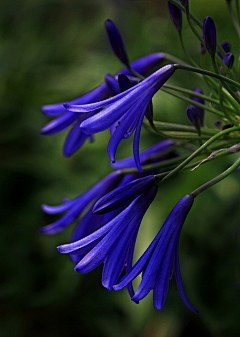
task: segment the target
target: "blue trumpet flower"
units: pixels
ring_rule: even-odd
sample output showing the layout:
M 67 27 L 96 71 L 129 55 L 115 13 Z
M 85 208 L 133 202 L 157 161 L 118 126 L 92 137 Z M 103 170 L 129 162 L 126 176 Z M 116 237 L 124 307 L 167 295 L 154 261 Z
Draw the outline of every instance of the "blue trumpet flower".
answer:
M 178 202 L 169 215 L 157 235 L 148 248 L 136 263 L 113 287 L 114 290 L 119 290 L 128 285 L 138 275 L 142 272 L 142 280 L 136 292 L 132 298 L 133 301 L 137 302 L 144 298 L 153 289 L 153 299 L 155 308 L 162 310 L 167 295 L 169 284 L 174 267 L 174 259 L 175 261 L 175 276 L 180 294 L 186 306 L 191 310 L 197 314 L 197 311 L 190 303 L 187 298 L 183 287 L 180 269 L 178 249 L 180 235 L 183 224 L 193 204 L 193 198 L 191 195 L 187 195 Z
M 83 194 L 72 200 L 64 200 L 63 205 L 53 206 L 43 205 L 42 208 L 46 213 L 51 214 L 56 214 L 66 212 L 61 218 L 53 223 L 41 228 L 41 232 L 48 234 L 53 234 L 57 233 L 61 231 L 77 219 L 87 206 L 108 192 L 116 187 L 120 182 L 122 178 L 117 170 L 110 174 L 103 179 L 86 192 Z
M 73 104 L 85 104 L 97 102 L 119 93 L 118 80 L 118 75 L 113 76 L 107 75 L 106 81 L 88 93 L 71 101 L 54 104 L 46 105 L 42 107 L 42 112 L 47 116 L 55 118 L 42 128 L 41 132 L 45 135 L 52 135 L 60 132 L 71 126 L 72 127 L 64 143 L 63 152 L 66 157 L 68 157 L 78 150 L 87 139 L 92 140 L 92 136 L 86 135 L 79 127 L 80 123 L 85 119 L 85 115 L 81 116 L 78 114 L 66 111 L 63 105 L 64 103 Z M 145 76 L 161 63 L 164 58 L 164 53 L 153 53 L 137 60 L 131 63 L 132 68 L 143 76 Z M 126 68 L 117 72 L 131 77 L 131 72 Z M 108 81 L 111 81 L 112 87 L 115 88 L 115 92 L 112 91 Z M 87 117 L 89 117 L 88 113 Z
M 71 112 L 80 113 L 91 113 L 99 109 L 106 108 L 99 112 L 98 112 L 81 123 L 81 128 L 85 134 L 93 134 L 110 128 L 113 124 L 117 123 L 116 131 L 112 133 L 108 146 L 108 151 L 111 162 L 115 162 L 115 154 L 118 146 L 121 140 L 130 137 L 135 130 L 134 144 L 133 142 L 133 152 L 136 165 L 139 171 L 142 171 L 139 156 L 139 143 L 141 126 L 147 108 L 153 96 L 173 74 L 175 70 L 174 65 L 167 65 L 157 71 L 133 87 L 115 96 L 97 103 L 82 105 L 75 105 L 67 104 L 63 105 Z
M 109 291 L 117 281 L 126 265 L 131 265 L 134 247 L 138 231 L 143 217 L 149 206 L 155 198 L 157 191 L 157 186 L 152 186 L 130 203 L 131 204 L 110 221 L 102 227 L 88 236 L 78 241 L 63 245 L 58 247 L 59 252 L 79 255 L 86 254 L 75 267 L 75 270 L 80 273 L 87 273 L 98 267 L 100 264 L 104 262 L 104 266 L 102 276 L 102 283 Z M 130 295 L 133 296 L 133 290 L 131 284 L 129 288 Z

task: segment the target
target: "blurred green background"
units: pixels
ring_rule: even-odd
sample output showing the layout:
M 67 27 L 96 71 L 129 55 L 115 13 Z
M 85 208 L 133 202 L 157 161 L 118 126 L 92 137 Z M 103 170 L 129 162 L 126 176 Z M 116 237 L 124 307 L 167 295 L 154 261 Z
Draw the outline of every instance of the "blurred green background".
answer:
M 80 275 L 73 271 L 74 266 L 67 256 L 59 254 L 55 247 L 68 241 L 73 227 L 55 236 L 46 236 L 39 232 L 38 228 L 52 222 L 54 217 L 44 214 L 39 207 L 42 203 L 59 204 L 64 196 L 72 198 L 82 193 L 110 172 L 107 150 L 108 131 L 96 135 L 94 144 L 88 143 L 68 160 L 62 156 L 62 146 L 67 132 L 52 136 L 40 136 L 40 129 L 50 120 L 40 112 L 41 105 L 70 100 L 92 89 L 102 82 L 105 73 L 114 73 L 122 67 L 110 49 L 104 28 L 104 19 L 111 18 L 120 29 L 131 60 L 156 51 L 163 51 L 184 59 L 175 30 L 170 20 L 167 8 L 167 1 L 67 0 L 7 0 L 0 3 L 0 83 L 1 119 L 0 128 L 1 160 L 1 212 L 0 243 L 1 251 L 0 318 L 0 337 L 52 336 L 115 337 L 151 336 L 155 337 L 204 336 L 240 336 L 240 252 L 239 171 L 197 198 L 183 229 L 180 242 L 180 260 L 184 285 L 189 299 L 200 312 L 197 316 L 185 307 L 178 292 L 174 278 L 170 283 L 169 293 L 162 313 L 154 309 L 151 294 L 138 305 L 131 302 L 126 290 L 118 292 L 108 292 L 101 284 L 101 267 L 87 275 Z M 136 250 L 136 259 L 148 245 L 177 201 L 192 190 L 221 172 L 233 161 L 234 157 L 217 160 L 192 172 L 186 172 L 164 184 L 143 220 Z M 231 41 L 235 57 L 239 52 L 239 43 L 228 16 L 225 0 L 213 1 L 190 0 L 192 12 L 202 21 L 207 14 L 215 19 L 220 43 L 227 38 Z M 186 104 L 170 97 L 163 93 L 158 93 L 154 99 L 154 111 L 156 118 L 163 121 L 188 123 L 185 113 Z M 184 42 L 194 60 L 199 61 L 199 45 L 189 30 L 184 18 Z M 168 82 L 191 89 L 200 84 L 193 75 L 178 73 Z M 142 129 L 141 138 L 141 149 L 154 144 L 159 138 Z M 131 140 L 120 146 L 117 155 L 118 159 L 131 154 Z M 213 127 L 214 117 L 206 117 L 206 125 Z

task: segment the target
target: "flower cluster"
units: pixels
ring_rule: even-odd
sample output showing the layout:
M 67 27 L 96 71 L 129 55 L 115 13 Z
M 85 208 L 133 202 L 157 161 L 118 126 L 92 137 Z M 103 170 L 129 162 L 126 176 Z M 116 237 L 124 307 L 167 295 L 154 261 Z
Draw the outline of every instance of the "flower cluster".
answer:
M 108 153 L 113 171 L 87 191 L 73 200 L 63 199 L 63 204 L 56 206 L 42 205 L 43 210 L 49 214 L 65 213 L 56 221 L 40 229 L 43 233 L 54 234 L 61 231 L 73 222 L 77 222 L 69 243 L 58 246 L 59 253 L 69 254 L 77 272 L 88 273 L 103 263 L 102 284 L 109 290 L 119 290 L 126 286 L 132 300 L 137 303 L 153 289 L 153 300 L 155 308 L 162 310 L 166 299 L 170 281 L 174 271 L 179 292 L 185 305 L 193 312 L 198 312 L 190 303 L 185 293 L 181 276 L 178 249 L 182 227 L 196 196 L 234 172 L 240 163 L 240 158 L 228 169 L 188 194 L 182 197 L 172 210 L 156 236 L 139 259 L 133 265 L 133 257 L 139 229 L 144 215 L 155 198 L 162 182 L 185 170 L 213 160 L 219 156 L 226 155 L 239 151 L 240 131 L 238 114 L 240 101 L 238 93 L 240 86 L 234 66 L 234 56 L 230 51 L 230 43 L 226 41 L 218 43 L 214 20 L 207 15 L 202 24 L 189 10 L 189 2 L 185 0 L 170 0 L 168 4 L 170 17 L 178 33 L 183 50 L 189 64 L 163 52 L 150 54 L 130 63 L 120 32 L 110 19 L 106 20 L 105 27 L 110 45 L 115 55 L 125 67 L 114 75 L 106 74 L 103 83 L 91 91 L 71 101 L 43 106 L 42 110 L 45 115 L 55 118 L 42 129 L 44 135 L 52 135 L 71 127 L 63 148 L 64 155 L 68 157 L 78 150 L 88 138 L 92 142 L 94 134 L 109 129 L 110 135 L 108 146 Z M 152 98 L 160 89 L 187 102 L 186 113 L 191 125 L 185 125 L 156 121 Z M 190 28 L 201 45 L 201 58 L 210 57 L 214 72 L 199 66 L 187 52 L 182 36 L 183 13 L 185 12 Z M 175 86 L 168 83 L 176 71 L 187 71 L 200 74 L 201 85 L 193 90 Z M 160 136 L 162 141 L 139 153 L 140 133 L 143 126 Z M 115 161 L 116 153 L 119 143 L 133 135 L 133 156 Z M 218 117 L 215 125 L 207 126 L 204 120 L 206 111 Z M 141 273 L 142 278 L 138 288 L 134 290 L 133 281 Z M 207 159 L 192 161 L 207 153 Z M 198 25 L 198 29 L 194 28 L 193 21 Z M 232 9 L 229 1 L 227 6 Z

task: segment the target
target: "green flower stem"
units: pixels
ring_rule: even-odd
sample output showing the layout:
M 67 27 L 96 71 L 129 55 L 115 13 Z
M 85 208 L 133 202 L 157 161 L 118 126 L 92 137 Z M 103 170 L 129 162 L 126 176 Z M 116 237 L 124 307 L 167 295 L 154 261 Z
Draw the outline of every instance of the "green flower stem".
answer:
M 189 95 L 192 96 L 202 99 L 206 101 L 208 101 L 214 104 L 220 105 L 220 103 L 218 99 L 213 99 L 215 98 L 210 97 L 207 95 L 197 93 L 194 91 L 187 89 L 172 85 L 166 84 L 164 84 L 163 87 L 164 88 L 173 90 L 181 92 Z M 235 113 L 236 112 L 234 108 L 230 106 L 225 103 L 224 106 L 230 110 L 231 110 Z
M 161 136 L 165 138 L 175 139 L 184 140 L 207 140 L 210 138 L 207 136 L 200 136 L 192 135 L 191 133 L 183 132 L 179 132 L 171 131 L 167 133 L 166 133 L 162 131 L 156 127 L 153 121 L 149 121 L 149 123 L 154 131 Z
M 230 167 L 225 171 L 219 175 L 201 186 L 193 191 L 191 194 L 194 198 L 199 194 L 208 188 L 214 185 L 219 182 L 225 178 L 237 169 L 240 164 L 240 158 L 238 158 L 238 160 Z
M 198 68 L 198 65 L 196 63 L 190 56 L 186 50 L 186 49 L 183 42 L 182 35 L 182 31 L 178 31 L 179 38 L 181 45 L 183 51 L 185 55 L 189 61 L 189 63 L 193 66 Z
M 159 128 L 160 130 L 171 131 L 190 132 L 197 133 L 196 127 L 184 125 L 180 124 L 170 123 L 155 121 L 154 122 L 155 126 Z M 202 134 L 213 135 L 219 132 L 219 131 L 215 129 L 211 129 L 203 128 L 201 130 Z M 147 120 L 143 122 L 146 126 L 150 127 L 149 123 Z
M 240 129 L 240 127 L 233 127 L 228 129 L 227 129 L 220 132 L 212 137 L 207 141 L 193 153 L 185 160 L 178 166 L 166 176 L 165 176 L 163 180 L 167 179 L 171 177 L 180 171 L 186 165 L 199 154 L 208 147 L 208 146 L 221 137 L 227 134 L 228 133 L 235 131 L 239 131 Z
M 225 116 L 223 112 L 216 109 L 214 109 L 208 106 L 195 101 L 182 95 L 175 93 L 172 92 L 167 89 L 166 90 L 164 86 L 160 89 L 163 91 L 167 93 L 172 95 L 173 96 L 178 98 L 184 100 L 184 101 L 196 106 L 204 109 L 208 111 L 221 117 L 223 117 Z
M 172 171 L 170 167 L 175 165 L 178 161 L 176 160 L 180 158 L 181 157 L 175 158 L 162 161 L 158 163 L 152 164 L 143 165 L 142 168 L 143 172 L 144 172 L 150 171 L 155 169 L 162 170 L 164 169 L 165 170 L 167 166 L 170 169 L 167 171 L 163 171 L 156 175 L 157 181 L 166 176 Z M 139 173 L 139 172 L 137 168 L 126 168 L 119 170 L 119 173 L 123 175 L 128 174 Z M 183 171 L 193 168 L 200 164 L 203 160 L 199 160 L 185 166 L 182 170 Z M 219 158 L 220 157 L 225 156 L 231 154 L 233 154 L 228 151 L 224 151 L 217 153 L 211 160 L 211 161 Z M 182 155 L 180 160 L 187 157 L 187 155 Z M 201 164 L 203 165 L 208 162 L 206 161 Z M 211 149 L 214 150 L 215 147 Z M 224 144 L 221 144 L 224 146 L 225 142 Z M 171 148 L 172 152 L 173 148 Z
M 240 30 L 239 23 L 236 18 L 233 12 L 232 8 L 231 1 L 226 1 L 230 16 L 234 27 L 240 39 Z
M 182 61 L 182 60 L 171 55 L 166 53 L 162 53 L 164 54 L 164 59 L 174 63 L 186 64 L 186 62 Z
M 234 117 L 229 114 L 228 109 L 225 109 L 225 106 L 223 104 L 222 86 L 222 83 L 220 83 L 219 86 L 219 100 L 221 108 L 224 113 L 226 117 L 229 121 L 230 122 L 236 125 L 238 125 L 238 124 L 234 118 Z
M 224 81 L 220 79 L 220 81 L 223 87 L 225 87 L 225 88 L 231 95 L 236 101 L 238 101 L 238 97 L 234 92 Z M 219 70 L 216 63 L 215 55 L 211 57 L 212 62 L 214 69 L 217 75 L 218 73 L 219 75 Z M 240 103 L 240 100 L 239 101 Z
M 188 10 L 188 14 L 191 19 L 201 30 L 201 31 L 203 30 L 203 26 L 202 22 L 189 11 L 189 7 Z M 167 0 L 172 3 L 184 12 L 186 12 L 184 6 L 181 5 L 178 1 L 174 0 Z M 194 32 L 196 31 L 197 34 L 195 34 L 199 41 L 202 42 L 204 46 L 205 45 L 204 40 L 202 38 L 194 28 L 193 31 Z M 217 47 L 220 52 L 225 54 L 225 52 L 222 47 L 219 43 L 217 43 Z M 191 25 L 190 28 L 192 29 Z M 235 0 L 237 1 L 239 0 Z
M 236 0 L 235 2 L 237 15 L 238 23 L 240 20 L 240 13 L 239 4 L 239 0 Z
M 203 45 L 205 45 L 204 41 L 202 37 L 195 28 L 192 24 L 190 17 L 191 15 L 189 11 L 189 8 L 186 8 L 186 15 L 188 23 L 192 31 L 198 39 Z M 201 28 L 202 30 L 202 27 Z
M 191 66 L 184 65 L 178 64 L 174 64 L 174 67 L 177 69 L 187 70 L 190 71 L 195 72 L 212 77 L 216 78 L 224 83 L 227 82 L 232 85 L 240 89 L 240 83 L 237 82 L 228 78 L 203 69 L 191 67 Z M 234 94 L 233 98 L 240 104 L 240 98 L 238 97 Z M 231 95 L 231 92 L 230 93 Z

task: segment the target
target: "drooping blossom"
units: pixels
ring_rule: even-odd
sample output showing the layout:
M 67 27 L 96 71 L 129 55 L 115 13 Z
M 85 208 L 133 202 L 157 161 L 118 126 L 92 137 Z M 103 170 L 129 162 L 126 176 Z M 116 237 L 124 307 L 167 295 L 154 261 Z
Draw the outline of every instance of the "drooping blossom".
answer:
M 143 254 L 135 264 L 113 287 L 114 290 L 119 290 L 126 286 L 142 272 L 142 280 L 136 292 L 131 299 L 136 302 L 137 302 L 144 298 L 153 289 L 153 299 L 155 308 L 162 310 L 164 305 L 168 290 L 170 280 L 174 269 L 177 285 L 182 299 L 187 307 L 191 310 L 196 313 L 197 311 L 190 303 L 187 298 L 183 286 L 180 269 L 178 247 L 181 230 L 185 220 L 192 206 L 194 198 L 190 195 L 187 195 L 178 202 L 169 215 L 155 238 Z
M 67 104 L 63 105 L 71 112 L 82 113 L 90 113 L 99 109 L 106 108 L 90 117 L 81 123 L 81 128 L 84 133 L 89 134 L 93 134 L 110 128 L 116 122 L 118 126 L 111 136 L 108 146 L 108 151 L 111 162 L 115 162 L 115 154 L 118 146 L 121 140 L 132 135 L 135 130 L 133 146 L 133 152 L 136 165 L 139 171 L 142 171 L 139 158 L 139 143 L 141 126 L 147 108 L 153 96 L 173 74 L 175 70 L 174 65 L 167 65 L 157 71 L 133 87 L 115 96 L 97 103 L 82 105 L 75 105 Z
M 126 203 L 119 207 L 119 208 L 107 213 L 108 214 L 97 215 L 93 213 L 93 207 L 95 202 L 100 198 L 116 188 L 120 188 L 127 187 L 130 182 L 135 180 L 140 177 L 144 177 L 144 174 L 138 173 L 133 173 L 121 176 L 119 171 L 115 171 L 107 176 L 87 191 L 74 199 L 73 200 L 63 199 L 63 204 L 56 206 L 49 206 L 45 204 L 41 207 L 47 214 L 58 214 L 65 213 L 56 221 L 40 229 L 45 234 L 54 234 L 63 230 L 74 222 L 78 221 L 71 236 L 70 242 L 75 242 L 89 235 L 106 224 L 119 213 L 120 213 L 125 206 Z M 140 159 L 142 164 L 149 164 L 176 156 L 175 152 L 171 150 L 175 142 L 169 140 L 165 140 L 141 152 L 140 153 Z M 75 255 L 70 253 L 71 260 L 75 263 L 79 262 L 85 253 Z M 135 167 L 135 163 L 133 158 L 126 158 L 126 167 Z M 138 187 L 134 197 L 137 197 L 140 193 Z M 144 185 L 147 189 L 150 185 L 150 183 Z M 166 150 L 168 150 L 168 154 L 164 154 Z M 155 178 L 151 178 L 152 184 Z M 123 162 L 120 166 L 123 168 Z M 152 169 L 151 172 L 156 173 Z M 144 192 L 145 188 L 141 190 Z M 81 216 L 83 212 L 85 214 Z
M 55 118 L 43 127 L 41 131 L 43 135 L 53 135 L 71 127 L 70 131 L 66 138 L 63 149 L 63 152 L 66 157 L 70 156 L 82 146 L 84 142 L 88 139 L 92 140 L 92 136 L 84 133 L 79 127 L 79 126 L 84 119 L 90 115 L 81 115 L 67 111 L 62 104 L 68 103 L 69 104 L 86 104 L 101 101 L 111 96 L 119 93 L 118 82 L 118 74 L 121 73 L 131 77 L 130 71 L 127 68 L 120 70 L 115 76 L 107 75 L 106 81 L 91 91 L 71 101 L 42 106 L 42 112 L 47 116 Z M 143 76 L 145 76 L 161 63 L 164 58 L 164 53 L 154 53 L 143 57 L 131 63 L 132 68 Z M 110 90 L 109 81 L 111 81 L 113 87 L 116 88 L 114 92 Z
M 126 265 L 131 265 L 132 263 L 133 252 L 137 235 L 143 217 L 149 206 L 155 198 L 158 188 L 150 183 L 147 189 L 136 198 L 124 209 L 115 217 L 99 229 L 88 236 L 78 241 L 73 242 L 69 244 L 62 245 L 58 247 L 59 252 L 71 254 L 86 254 L 76 265 L 75 270 L 80 273 L 87 273 L 98 267 L 104 261 L 104 265 L 102 275 L 102 283 L 109 291 L 117 281 Z M 130 295 L 133 296 L 132 287 L 131 285 L 129 288 Z

